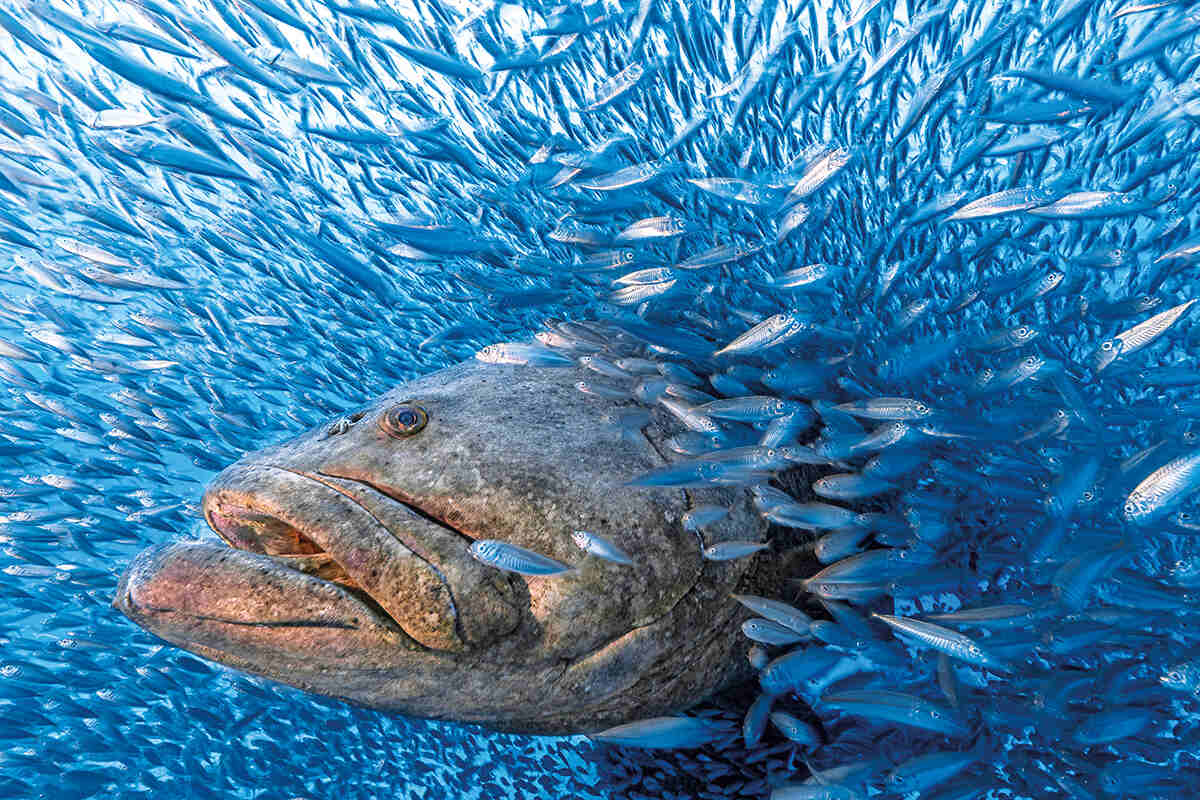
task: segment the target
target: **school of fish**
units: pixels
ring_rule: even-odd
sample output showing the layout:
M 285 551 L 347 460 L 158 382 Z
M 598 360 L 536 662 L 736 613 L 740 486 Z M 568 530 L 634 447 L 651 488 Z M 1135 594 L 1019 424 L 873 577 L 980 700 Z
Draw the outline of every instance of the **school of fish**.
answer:
M 714 781 L 701 794 L 777 798 L 1188 797 L 1200 783 L 1199 462 L 1195 304 L 1200 253 L 1200 5 L 1173 0 L 921 1 L 613 0 L 577 4 L 356 0 L 37 1 L 0 7 L 0 414 L 3 659 L 0 794 L 88 796 L 124 790 L 181 790 L 192 796 L 255 796 L 264 768 L 222 758 L 222 743 L 237 740 L 322 779 L 287 776 L 303 792 L 329 797 L 332 774 L 380 768 L 357 733 L 368 717 L 224 672 L 140 634 L 109 607 L 117 575 L 135 550 L 197 527 L 198 486 L 241 453 L 322 421 L 403 379 L 472 356 L 494 363 L 585 366 L 596 378 L 580 382 L 615 435 L 636 435 L 652 405 L 678 418 L 672 465 L 627 480 L 639 487 L 745 486 L 772 527 L 771 542 L 724 542 L 704 548 L 706 558 L 780 558 L 782 542 L 806 541 L 820 570 L 796 576 L 791 597 L 738 597 L 757 617 L 742 628 L 760 683 L 738 730 L 704 715 L 648 719 L 594 738 L 651 749 L 740 743 L 762 776 Z M 321 761 L 287 746 L 275 702 L 333 721 Z M 476 557 L 553 572 L 567 566 L 481 540 Z M 460 768 L 426 790 L 472 797 L 482 785 L 437 745 L 431 758 Z M 549 796 L 571 784 L 493 777 L 493 791 Z M 249 710 L 227 720 L 212 708 L 212 677 Z M 619 562 L 626 555 L 585 531 L 565 531 L 585 551 Z M 209 733 L 173 745 L 172 708 Z M 699 537 L 724 509 L 698 507 L 681 524 Z M 797 464 L 826 472 L 799 491 L 786 482 Z

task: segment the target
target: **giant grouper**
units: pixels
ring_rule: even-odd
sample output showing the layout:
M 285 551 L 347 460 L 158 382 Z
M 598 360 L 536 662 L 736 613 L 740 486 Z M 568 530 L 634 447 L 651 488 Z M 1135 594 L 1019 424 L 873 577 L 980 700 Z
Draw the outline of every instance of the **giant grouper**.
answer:
M 482 724 L 495 729 L 540 734 L 591 732 L 684 708 L 751 673 L 740 625 L 749 616 L 731 594 L 776 595 L 785 587 L 785 558 L 704 559 L 702 544 L 762 539 L 768 529 L 743 488 L 658 489 L 625 485 L 630 478 L 664 464 L 669 420 L 661 408 L 631 437 L 604 423 L 604 412 L 614 406 L 575 389 L 583 370 L 495 365 L 469 361 L 401 385 L 361 410 L 286 442 L 248 454 L 216 476 L 203 498 L 204 517 L 225 542 L 182 542 L 147 549 L 130 565 L 119 585 L 115 605 L 138 624 L 166 641 L 213 660 L 303 689 L 409 715 Z M 557 575 L 529 576 L 499 570 L 470 557 L 469 545 L 484 538 L 509 542 L 573 566 Z M 588 554 L 572 541 L 575 530 L 585 530 L 629 553 L 632 566 Z M 696 533 L 680 524 L 686 511 L 701 504 L 727 505 L 731 513 Z

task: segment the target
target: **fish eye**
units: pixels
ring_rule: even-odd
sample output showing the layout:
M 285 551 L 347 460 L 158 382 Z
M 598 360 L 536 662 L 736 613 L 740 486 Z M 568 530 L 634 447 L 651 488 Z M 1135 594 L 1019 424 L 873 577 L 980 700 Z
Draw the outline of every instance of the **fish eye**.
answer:
M 1132 503 L 1126 503 L 1124 506 L 1124 511 L 1126 515 L 1131 515 L 1135 513 L 1137 509 L 1136 505 Z
M 414 403 L 404 402 L 390 408 L 379 419 L 379 427 L 392 438 L 405 438 L 420 432 L 426 425 L 429 419 L 427 411 Z
M 632 262 L 634 258 L 634 253 L 631 249 L 623 252 L 623 257 L 626 262 Z
M 1107 351 L 1111 351 L 1113 348 L 1113 342 L 1110 340 L 1105 340 L 1101 345 L 1101 349 Z

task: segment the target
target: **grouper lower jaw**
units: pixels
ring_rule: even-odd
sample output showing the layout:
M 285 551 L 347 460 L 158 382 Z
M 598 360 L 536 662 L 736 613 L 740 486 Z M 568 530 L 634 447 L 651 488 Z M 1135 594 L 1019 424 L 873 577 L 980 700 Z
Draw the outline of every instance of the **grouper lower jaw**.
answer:
M 343 420 L 246 456 L 218 475 L 204 497 L 205 517 L 226 544 L 191 542 L 153 548 L 138 556 L 121 581 L 115 605 L 135 622 L 167 641 L 207 658 L 314 692 L 416 716 L 483 724 L 494 729 L 549 735 L 587 732 L 687 707 L 747 670 L 739 624 L 747 615 L 730 597 L 731 592 L 771 593 L 780 587 L 753 558 L 721 563 L 701 559 L 697 539 L 679 523 L 691 506 L 713 502 L 732 507 L 728 517 L 704 531 L 707 543 L 761 537 L 765 526 L 742 489 L 669 490 L 626 487 L 629 478 L 664 464 L 658 450 L 668 421 L 657 415 L 639 439 L 623 436 L 600 422 L 613 405 L 576 391 L 579 370 L 485 365 L 473 360 L 405 384 Z M 567 573 L 538 578 L 502 571 L 471 558 L 468 547 L 479 538 L 508 542 L 573 566 Z M 617 564 L 586 553 L 571 541 L 575 530 L 587 530 L 629 553 L 633 565 Z
M 349 651 L 360 661 L 370 652 L 386 653 L 393 664 L 395 651 L 423 649 L 403 634 L 392 620 L 337 584 L 299 572 L 271 557 L 204 542 L 183 542 L 149 549 L 139 554 L 121 579 L 114 605 L 139 625 L 173 643 L 186 647 L 195 645 L 248 657 L 254 653 L 300 661 L 312 667 L 338 665 Z

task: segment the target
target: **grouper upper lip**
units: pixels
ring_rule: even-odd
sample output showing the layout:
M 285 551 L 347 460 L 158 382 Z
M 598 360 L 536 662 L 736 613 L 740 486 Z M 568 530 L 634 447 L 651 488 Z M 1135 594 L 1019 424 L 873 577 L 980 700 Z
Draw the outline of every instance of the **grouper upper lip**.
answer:
M 210 527 L 231 547 L 269 556 L 282 565 L 339 585 L 374 606 L 379 615 L 402 627 L 347 571 L 334 555 L 323 549 L 300 529 L 277 517 L 251 508 L 228 505 L 218 508 L 215 493 L 210 493 L 211 501 L 205 503 L 204 516 Z M 360 479 L 323 471 L 309 473 L 274 465 L 264 465 L 268 468 L 282 470 L 308 479 L 354 499 L 343 487 L 345 482 L 357 483 L 399 505 L 416 515 L 470 541 L 471 537 L 418 505 L 410 498 L 397 496 L 397 492 Z M 411 549 L 411 542 L 364 507 L 365 512 L 382 528 Z M 446 580 L 436 566 L 430 565 L 430 569 Z M 447 590 L 454 594 L 447 583 Z
M 239 490 L 236 503 L 224 502 L 226 494 L 211 489 L 204 498 L 204 516 L 210 527 L 229 547 L 205 542 L 184 542 L 147 549 L 140 554 L 122 579 L 113 605 L 138 618 L 171 616 L 200 623 L 251 628 L 310 628 L 355 629 L 365 624 L 380 627 L 398 635 L 406 649 L 429 650 L 405 631 L 399 621 L 355 578 L 339 559 L 307 534 L 303 518 L 273 513 L 273 505 L 266 496 Z M 330 481 L 286 468 L 263 465 L 259 469 L 277 470 L 293 481 L 298 478 L 311 482 L 311 492 L 338 490 Z M 274 580 L 273 589 L 286 588 L 292 595 L 290 603 L 252 602 L 266 580 Z M 378 527 L 395 536 L 390 528 L 364 508 L 365 515 Z M 432 521 L 432 515 L 418 511 L 411 502 L 394 501 Z M 354 519 L 355 529 L 361 531 L 365 519 Z
M 396 492 L 367 481 L 320 470 L 305 471 L 269 463 L 230 467 L 205 492 L 203 507 L 207 523 L 230 547 L 267 556 L 282 566 L 334 584 L 359 599 L 383 623 L 397 628 L 423 649 L 454 649 L 465 640 L 451 583 L 420 545 L 420 536 L 407 529 L 435 525 L 464 539 L 464 549 L 473 539 Z M 419 598 L 436 610 L 438 606 L 453 630 L 406 630 L 406 621 L 413 619 L 413 598 Z M 401 581 L 405 591 L 394 591 Z
M 216 501 L 206 502 L 208 497 L 217 497 L 211 493 L 205 498 L 204 517 L 210 528 L 228 545 L 232 548 L 266 556 L 279 565 L 336 585 L 350 593 L 362 602 L 380 619 L 400 627 L 394 618 L 360 586 L 335 557 L 321 547 L 300 528 L 276 516 L 257 510 L 251 506 L 226 505 L 219 507 Z M 294 474 L 303 475 L 293 470 L 285 470 Z

